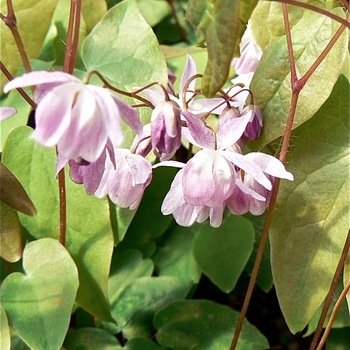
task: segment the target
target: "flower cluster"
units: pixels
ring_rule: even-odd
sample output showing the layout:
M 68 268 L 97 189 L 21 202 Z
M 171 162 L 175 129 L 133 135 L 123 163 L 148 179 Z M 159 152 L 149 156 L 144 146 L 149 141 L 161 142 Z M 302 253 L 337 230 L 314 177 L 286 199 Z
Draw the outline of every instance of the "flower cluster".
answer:
M 258 138 L 262 127 L 262 115 L 254 105 L 252 93 L 239 85 L 223 91 L 213 99 L 199 98 L 195 86 L 198 75 L 193 59 L 189 56 L 181 79 L 179 95 L 175 95 L 172 85 L 174 75 L 169 75 L 169 86 L 158 89 L 150 86 L 142 90 L 153 109 L 149 124 L 143 125 L 140 120 L 138 110 L 106 88 L 85 84 L 74 76 L 60 72 L 33 72 L 14 79 L 6 85 L 5 92 L 18 87 L 35 86 L 36 118 L 35 140 L 46 147 L 57 146 L 57 172 L 68 163 L 72 180 L 85 186 L 86 192 L 101 197 L 107 196 L 120 207 L 134 209 L 138 207 L 145 189 L 151 182 L 153 169 L 160 166 L 174 166 L 180 168 L 163 202 L 161 209 L 164 215 L 172 214 L 179 225 L 187 226 L 209 219 L 213 227 L 220 226 L 226 206 L 232 213 L 240 215 L 249 211 L 256 215 L 262 214 L 269 204 L 270 194 L 275 177 L 293 180 L 292 174 L 286 171 L 282 163 L 272 156 L 261 153 L 243 154 L 242 149 L 246 142 Z M 183 140 L 200 148 L 187 162 L 174 160 Z M 136 134 L 130 149 L 120 147 L 124 140 L 122 123 L 126 123 Z M 208 115 L 217 115 L 217 127 L 207 124 Z M 153 165 L 146 157 L 151 151 L 160 161 Z M 245 65 L 242 57 L 239 66 Z

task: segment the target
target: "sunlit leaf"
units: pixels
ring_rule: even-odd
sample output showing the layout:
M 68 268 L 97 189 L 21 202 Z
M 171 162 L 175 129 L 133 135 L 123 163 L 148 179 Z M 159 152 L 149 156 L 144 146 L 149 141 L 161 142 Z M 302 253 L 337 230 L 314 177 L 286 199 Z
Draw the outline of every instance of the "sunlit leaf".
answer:
M 270 231 L 272 268 L 276 288 L 281 308 L 287 323 L 292 332 L 302 331 L 326 296 L 345 241 L 349 226 L 349 109 L 348 101 L 349 85 L 344 76 L 340 77 L 330 97 L 313 118 L 295 131 L 293 138 L 294 145 L 289 152 L 288 170 L 294 174 L 294 182 L 282 182 L 275 215 Z
M 0 200 L 0 256 L 4 259 L 10 262 L 16 262 L 21 258 L 22 254 L 22 227 L 20 222 L 16 211 L 2 202 Z
M 255 236 L 253 225 L 246 219 L 242 217 L 230 215 L 224 219 L 222 225 L 218 228 L 213 228 L 208 224 L 203 225 L 198 231 L 193 242 L 193 251 L 196 261 L 205 274 L 222 290 L 227 293 L 233 289 L 247 262 L 252 252 Z
M 67 248 L 77 265 L 79 272 L 80 285 L 77 298 L 78 303 L 88 311 L 101 319 L 112 321 L 110 314 L 110 308 L 107 296 L 107 287 L 110 263 L 114 243 L 109 218 L 108 203 L 107 199 L 100 200 L 93 196 L 87 196 L 83 186 L 75 184 L 70 180 L 67 172 L 66 180 L 67 190 Z M 39 214 L 35 217 L 28 217 L 24 215 L 20 215 L 21 222 L 35 238 L 52 237 L 58 239 L 59 235 L 59 213 L 58 184 L 55 174 L 56 153 L 54 148 L 44 148 L 34 141 L 32 128 L 21 127 L 14 130 L 10 135 L 4 148 L 3 157 L 3 162 L 16 176 L 26 190 L 36 207 Z
M 26 274 L 13 273 L 6 278 L 2 285 L 1 292 L 1 299 L 12 326 L 31 348 L 41 350 L 59 349 L 62 344 L 69 325 L 71 312 L 78 287 L 78 272 L 73 260 L 67 251 L 58 241 L 51 238 L 45 238 L 27 244 L 23 254 L 23 264 Z
M 10 350 L 11 348 L 11 337 L 10 332 L 7 315 L 5 310 L 1 304 L 0 307 L 0 329 L 1 333 L 0 344 L 0 348 L 3 350 Z
M 263 114 L 263 121 L 264 125 L 261 136 L 253 145 L 255 149 L 260 149 L 269 142 L 283 135 L 290 107 L 291 93 L 289 54 L 285 37 L 283 37 L 267 48 L 263 55 L 253 78 L 251 85 L 256 105 L 260 108 Z M 293 127 L 295 128 L 311 118 L 328 98 L 339 75 L 347 50 L 348 40 L 347 29 L 341 36 L 305 85 L 299 96 Z M 339 27 L 339 23 L 314 11 L 304 11 L 303 16 L 292 29 L 292 38 L 298 78 L 305 74 L 324 49 Z M 343 17 L 343 9 L 337 8 L 332 12 Z
M 229 349 L 238 319 L 239 313 L 226 306 L 222 305 L 206 300 L 182 300 L 173 302 L 158 312 L 155 316 L 154 321 L 154 325 L 158 330 L 156 337 L 159 343 L 164 346 L 179 350 L 187 350 L 191 343 L 191 349 L 202 350 L 208 350 Z M 267 349 L 269 346 L 267 341 L 254 326 L 245 321 L 240 336 L 236 349 L 239 350 L 246 350 Z
M 161 53 L 157 40 L 152 30 L 140 13 L 135 0 L 127 0 L 122 2 L 110 9 L 85 40 L 83 51 L 83 57 L 87 70 L 97 70 L 103 75 L 125 89 L 130 90 L 135 86 L 140 87 L 156 81 L 165 84 L 167 83 L 167 69 L 164 58 Z
M 47 32 L 50 26 L 52 15 L 59 0 L 13 0 L 12 2 L 14 7 L 17 23 L 18 30 L 29 58 L 37 58 L 39 55 Z M 22 64 L 19 52 L 9 28 L 1 21 L 0 25 L 1 41 L 1 61 L 14 76 L 18 69 Z M 7 15 L 7 8 L 6 1 L 2 0 L 0 3 L 0 13 Z M 1 87 L 7 82 L 5 76 L 1 73 Z M 37 19 L 40 15 L 40 20 Z

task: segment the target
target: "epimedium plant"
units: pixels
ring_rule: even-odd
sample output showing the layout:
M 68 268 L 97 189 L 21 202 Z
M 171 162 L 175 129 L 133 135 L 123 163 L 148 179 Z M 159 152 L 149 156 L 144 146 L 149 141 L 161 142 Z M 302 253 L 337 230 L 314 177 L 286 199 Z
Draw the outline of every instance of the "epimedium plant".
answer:
M 255 283 L 266 292 L 275 286 L 283 316 L 291 332 L 315 333 L 309 349 L 321 349 L 330 333 L 327 347 L 332 348 L 332 332 L 349 327 L 349 307 L 344 300 L 350 287 L 348 253 L 350 245 L 348 195 L 349 99 L 348 2 L 326 2 L 207 0 L 174 1 L 128 0 L 121 1 L 51 0 L 21 2 L 8 0 L 1 2 L 1 64 L 3 89 L 1 115 L 1 258 L 1 346 L 6 349 L 28 346 L 34 349 L 120 349 L 265 349 L 269 347 L 268 339 L 245 318 Z M 247 293 L 240 313 L 225 305 L 193 297 L 202 275 L 206 275 L 223 293 L 234 293 L 239 279 L 246 273 L 251 275 Z M 339 296 L 337 303 L 330 307 L 335 292 Z

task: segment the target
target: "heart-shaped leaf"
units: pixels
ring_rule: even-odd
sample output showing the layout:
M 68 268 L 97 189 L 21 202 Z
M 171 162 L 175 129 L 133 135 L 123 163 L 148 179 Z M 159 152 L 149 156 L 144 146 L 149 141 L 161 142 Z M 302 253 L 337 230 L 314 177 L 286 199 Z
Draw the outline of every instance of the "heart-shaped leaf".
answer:
M 0 342 L 0 348 L 3 350 L 10 350 L 11 348 L 11 337 L 10 332 L 7 315 L 5 310 L 1 304 L 0 307 L 0 335 L 1 333 Z
M 295 145 L 289 151 L 288 170 L 294 174 L 294 182 L 281 182 L 280 192 L 276 205 L 276 214 L 272 222 L 270 233 L 272 271 L 280 305 L 286 321 L 293 333 L 301 331 L 308 323 L 325 298 L 332 280 L 333 275 L 339 260 L 349 228 L 349 102 L 349 83 L 344 76 L 340 76 L 329 99 L 311 119 L 294 132 Z
M 189 343 L 192 350 L 208 350 L 229 349 L 237 322 L 240 314 L 226 306 L 222 305 L 206 300 L 179 300 L 171 303 L 157 313 L 154 318 L 154 325 L 158 330 L 156 337 L 159 343 L 164 346 L 179 350 L 185 350 L 189 349 Z M 236 349 L 239 350 L 248 350 L 267 349 L 269 346 L 265 337 L 253 326 L 245 320 Z
M 161 53 L 157 39 L 152 30 L 140 13 L 135 0 L 126 0 L 111 8 L 86 38 L 83 49 L 83 59 L 88 71 L 97 70 L 103 75 L 125 89 L 130 90 L 136 86 L 144 86 L 150 83 L 157 81 L 165 85 L 167 82 L 167 68 L 164 58 Z
M 46 238 L 28 243 L 23 252 L 23 267 L 26 273 L 12 273 L 4 280 L 1 290 L 1 299 L 12 326 L 31 348 L 39 350 L 56 350 L 62 346 L 64 338 L 69 326 L 71 312 L 74 302 L 79 282 L 77 269 L 69 253 L 56 239 Z
M 205 224 L 198 230 L 193 243 L 193 248 L 194 256 L 199 266 L 208 277 L 222 290 L 227 293 L 233 289 L 247 262 L 252 252 L 255 237 L 254 226 L 246 219 L 239 216 L 230 215 L 225 218 L 222 225 L 218 228 L 212 228 L 209 224 Z
M 107 296 L 108 278 L 112 252 L 114 244 L 109 215 L 108 203 L 107 199 L 99 199 L 94 196 L 87 196 L 83 186 L 73 183 L 69 178 L 67 170 L 66 177 L 67 209 L 67 239 L 66 246 L 75 261 L 79 271 L 80 286 L 78 291 L 77 302 L 85 309 L 96 316 L 107 321 L 113 321 L 110 315 L 110 307 Z M 39 214 L 33 218 L 20 214 L 21 223 L 35 238 L 52 237 L 59 238 L 59 212 L 58 185 L 55 173 L 56 152 L 54 148 L 45 148 L 36 143 L 33 137 L 33 130 L 27 127 L 19 127 L 12 131 L 5 145 L 3 153 L 3 162 L 17 177 L 33 201 Z

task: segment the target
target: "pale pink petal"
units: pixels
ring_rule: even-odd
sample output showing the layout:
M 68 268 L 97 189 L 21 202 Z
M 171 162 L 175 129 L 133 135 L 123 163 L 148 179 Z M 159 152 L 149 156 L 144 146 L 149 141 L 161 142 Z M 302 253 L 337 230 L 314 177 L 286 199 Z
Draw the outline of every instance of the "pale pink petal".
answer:
M 62 72 L 33 71 L 33 72 L 27 73 L 19 77 L 15 78 L 5 85 L 4 92 L 7 93 L 11 90 L 17 88 L 32 86 L 48 83 L 62 83 L 60 84 L 72 82 L 82 84 L 80 80 L 72 75 Z
M 2 121 L 8 118 L 17 113 L 17 109 L 12 107 L 1 107 L 0 110 L 0 121 Z
M 126 156 L 126 161 L 130 167 L 130 171 L 132 175 L 133 179 L 133 185 L 144 184 L 147 186 L 150 182 L 150 181 L 152 174 L 152 166 L 150 162 L 145 159 L 141 156 L 133 154 L 130 154 Z
M 182 96 L 184 89 L 187 84 L 187 81 L 193 76 L 197 74 L 197 70 L 196 65 L 192 57 L 188 55 L 187 54 L 187 59 L 186 63 L 181 79 L 179 90 L 180 98 L 180 100 L 183 104 L 183 96 Z M 190 82 L 187 88 L 191 90 L 195 90 L 195 79 Z M 186 93 L 186 100 L 192 96 L 192 93 Z
M 223 205 L 213 208 L 210 208 L 210 225 L 215 228 L 218 228 L 221 224 L 223 219 L 223 215 L 225 206 Z
M 69 83 L 57 86 L 46 95 L 36 109 L 36 128 L 34 132 L 35 140 L 42 145 L 47 147 L 51 147 L 56 145 L 71 123 L 72 106 L 74 102 L 75 94 L 79 93 L 83 85 L 75 83 Z
M 293 174 L 287 171 L 286 170 L 282 162 L 276 158 L 272 156 L 263 153 L 257 152 L 252 152 L 245 155 L 256 163 L 257 163 L 260 168 L 266 173 L 275 177 L 286 179 L 293 181 L 294 179 Z

